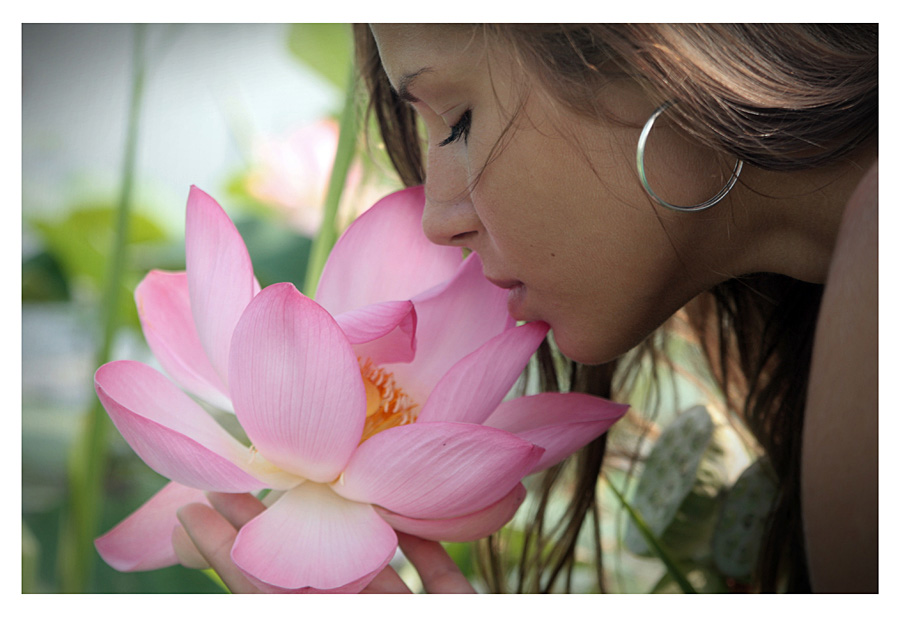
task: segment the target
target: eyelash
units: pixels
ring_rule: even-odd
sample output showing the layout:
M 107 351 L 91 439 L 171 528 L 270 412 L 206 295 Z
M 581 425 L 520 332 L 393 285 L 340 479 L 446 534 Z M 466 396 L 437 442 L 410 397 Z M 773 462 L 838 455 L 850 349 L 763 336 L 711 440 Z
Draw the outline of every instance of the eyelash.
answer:
M 471 110 L 466 110 L 457 122 L 457 123 L 450 127 L 451 131 L 450 136 L 438 144 L 440 146 L 445 146 L 457 141 L 462 138 L 467 142 L 471 126 Z

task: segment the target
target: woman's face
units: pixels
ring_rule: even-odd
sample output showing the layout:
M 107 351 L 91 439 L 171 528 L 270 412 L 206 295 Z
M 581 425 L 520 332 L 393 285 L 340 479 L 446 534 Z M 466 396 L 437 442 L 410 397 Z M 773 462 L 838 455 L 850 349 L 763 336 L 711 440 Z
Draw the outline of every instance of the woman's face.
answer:
M 682 216 L 659 213 L 650 203 L 636 178 L 634 154 L 640 129 L 654 108 L 631 82 L 614 83 L 602 91 L 603 104 L 624 122 L 599 121 L 578 116 L 547 95 L 501 47 L 487 44 L 479 30 L 458 26 L 372 26 L 384 67 L 394 89 L 416 109 L 428 132 L 425 232 L 433 242 L 467 247 L 479 253 L 488 279 L 509 291 L 509 311 L 517 320 L 549 322 L 560 350 L 573 360 L 589 363 L 608 362 L 631 348 L 709 283 L 686 270 L 682 259 L 695 241 Z M 654 129 L 653 146 L 661 156 L 648 159 L 648 167 L 669 158 L 669 169 L 650 177 L 655 190 L 679 204 L 702 201 L 718 187 L 679 191 L 678 175 L 692 154 L 664 129 Z

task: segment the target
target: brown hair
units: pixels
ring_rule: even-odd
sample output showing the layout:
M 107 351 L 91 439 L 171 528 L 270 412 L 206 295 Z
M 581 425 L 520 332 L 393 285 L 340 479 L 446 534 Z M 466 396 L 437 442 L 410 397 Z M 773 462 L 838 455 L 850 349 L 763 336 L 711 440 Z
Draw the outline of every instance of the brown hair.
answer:
M 510 45 L 522 63 L 563 106 L 591 118 L 600 115 L 597 92 L 613 76 L 626 76 L 639 82 L 657 101 L 678 100 L 672 117 L 695 141 L 763 169 L 789 171 L 830 164 L 877 134 L 878 25 L 674 25 L 526 24 L 482 26 L 486 35 Z M 808 591 L 800 507 L 800 444 L 814 331 L 822 287 L 765 272 L 724 282 L 689 304 L 686 313 L 706 355 L 729 408 L 741 414 L 772 463 L 781 485 L 757 567 L 757 590 Z M 542 477 L 536 519 L 526 534 L 518 591 L 548 591 L 564 573 L 568 590 L 572 572 L 576 539 L 590 515 L 599 549 L 599 515 L 595 491 L 607 443 L 605 435 Z M 415 111 L 398 99 L 383 70 L 370 29 L 364 25 L 355 27 L 358 65 L 370 95 L 369 110 L 375 116 L 388 153 L 404 184 L 411 185 L 425 182 Z M 570 363 L 564 380 L 571 389 L 611 397 L 625 391 L 642 358 L 649 357 L 654 368 L 666 362 L 653 337 L 623 361 L 593 368 Z M 551 491 L 566 472 L 575 475 L 575 485 L 563 522 L 545 531 L 544 516 Z M 496 539 L 487 541 L 484 575 L 492 591 L 506 590 L 506 578 L 497 555 Z M 546 344 L 538 355 L 544 389 L 560 389 L 557 366 Z M 598 587 L 605 589 L 598 550 Z

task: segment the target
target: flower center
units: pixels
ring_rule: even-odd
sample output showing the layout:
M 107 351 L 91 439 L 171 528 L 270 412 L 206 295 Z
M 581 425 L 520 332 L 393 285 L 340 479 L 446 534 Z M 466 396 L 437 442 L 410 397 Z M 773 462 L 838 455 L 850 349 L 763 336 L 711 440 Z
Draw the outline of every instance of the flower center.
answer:
M 418 414 L 418 406 L 397 384 L 392 373 L 376 365 L 369 359 L 364 360 L 360 359 L 359 362 L 366 391 L 367 406 L 365 427 L 360 442 L 364 441 L 377 433 L 389 428 L 415 422 Z

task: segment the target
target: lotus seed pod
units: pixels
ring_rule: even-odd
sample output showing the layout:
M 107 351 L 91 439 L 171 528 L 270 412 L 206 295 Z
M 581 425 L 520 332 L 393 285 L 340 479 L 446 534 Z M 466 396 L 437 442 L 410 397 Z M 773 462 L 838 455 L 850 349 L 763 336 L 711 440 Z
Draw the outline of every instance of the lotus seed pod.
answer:
M 674 558 L 700 561 L 709 560 L 711 552 L 711 542 L 721 505 L 723 489 L 728 485 L 728 469 L 726 461 L 726 452 L 720 443 L 723 432 L 715 429 L 700 462 L 693 485 L 660 539 Z
M 679 510 L 695 487 L 699 467 L 712 441 L 714 424 L 704 406 L 695 406 L 682 413 L 663 431 L 647 458 L 631 503 L 633 508 L 639 512 L 654 535 L 660 539 L 673 522 Z M 636 554 L 647 555 L 650 550 L 637 528 L 629 518 L 625 536 L 625 543 L 628 549 Z M 701 487 L 697 498 L 702 500 L 705 489 Z
M 714 563 L 719 570 L 727 576 L 743 580 L 749 579 L 756 562 L 761 544 L 766 521 L 772 507 L 777 491 L 777 484 L 766 460 L 761 458 L 748 467 L 726 494 L 714 534 L 712 543 Z

